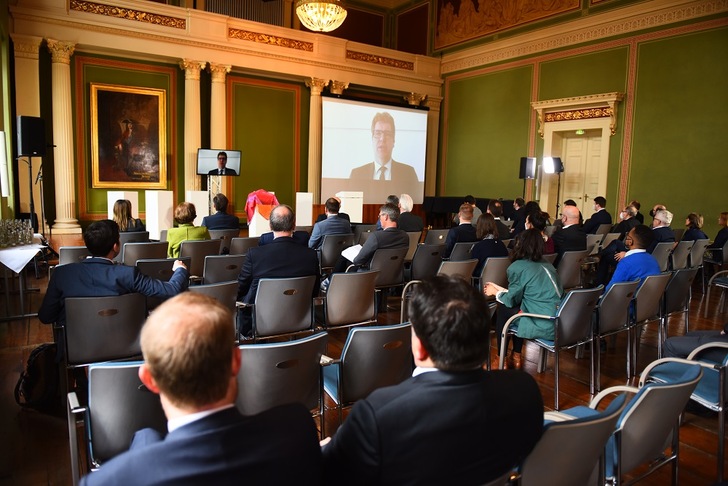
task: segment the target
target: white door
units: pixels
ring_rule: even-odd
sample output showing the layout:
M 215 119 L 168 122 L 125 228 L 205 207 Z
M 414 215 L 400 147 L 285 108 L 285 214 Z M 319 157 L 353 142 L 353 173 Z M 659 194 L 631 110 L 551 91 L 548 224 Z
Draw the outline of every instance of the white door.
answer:
M 593 198 L 600 195 L 605 196 L 606 181 L 600 181 L 601 146 L 602 142 L 600 130 L 591 130 L 582 135 L 577 135 L 573 132 L 564 135 L 562 150 L 562 160 L 564 167 L 564 172 L 562 176 L 562 191 L 560 202 L 570 199 L 574 199 L 586 220 L 593 212 Z

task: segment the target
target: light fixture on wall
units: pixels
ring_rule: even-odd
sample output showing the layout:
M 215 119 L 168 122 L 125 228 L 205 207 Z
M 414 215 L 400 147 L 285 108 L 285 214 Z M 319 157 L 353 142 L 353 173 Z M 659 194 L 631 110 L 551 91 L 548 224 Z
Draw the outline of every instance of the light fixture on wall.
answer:
M 298 0 L 296 3 L 296 13 L 302 24 L 310 30 L 320 32 L 329 32 L 334 30 L 341 26 L 347 15 L 347 11 L 343 6 L 341 0 Z

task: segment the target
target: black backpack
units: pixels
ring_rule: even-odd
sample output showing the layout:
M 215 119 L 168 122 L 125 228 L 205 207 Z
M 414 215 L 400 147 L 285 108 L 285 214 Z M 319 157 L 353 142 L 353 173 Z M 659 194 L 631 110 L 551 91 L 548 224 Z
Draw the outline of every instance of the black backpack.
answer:
M 62 413 L 58 365 L 56 361 L 57 347 L 55 343 L 45 343 L 35 348 L 31 353 L 27 361 L 26 369 L 21 374 L 14 391 L 15 400 L 21 407 L 33 409 L 44 413 L 57 414 Z

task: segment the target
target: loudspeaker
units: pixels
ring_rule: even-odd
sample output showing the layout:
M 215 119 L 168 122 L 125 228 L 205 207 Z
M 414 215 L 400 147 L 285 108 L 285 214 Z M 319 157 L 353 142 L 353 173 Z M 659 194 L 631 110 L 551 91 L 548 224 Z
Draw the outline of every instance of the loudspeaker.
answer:
M 17 136 L 18 156 L 44 156 L 46 152 L 45 129 L 44 121 L 41 117 L 17 116 Z
M 535 179 L 536 159 L 535 157 L 521 157 L 520 164 L 519 179 Z

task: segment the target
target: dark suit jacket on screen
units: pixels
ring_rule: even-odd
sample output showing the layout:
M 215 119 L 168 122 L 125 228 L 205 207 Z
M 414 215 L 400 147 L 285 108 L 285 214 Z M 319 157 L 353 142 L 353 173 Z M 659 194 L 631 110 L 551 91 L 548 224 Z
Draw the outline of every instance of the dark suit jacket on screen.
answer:
M 230 168 L 225 167 L 222 175 L 230 175 L 234 176 L 238 175 L 236 171 Z M 208 172 L 208 175 L 220 175 L 217 168 L 213 169 Z
M 323 450 L 326 484 L 398 485 L 421 484 L 483 484 L 503 473 L 527 455 L 540 437 L 543 423 L 543 405 L 538 386 L 530 375 L 516 371 L 473 371 L 457 373 L 435 371 L 423 373 L 398 385 L 379 389 L 357 403 L 346 420 Z
M 143 445 L 138 442 L 139 432 L 130 450 L 103 464 L 99 470 L 82 478 L 81 484 L 85 486 L 102 485 L 144 485 L 177 484 L 207 486 L 218 485 L 321 484 L 321 454 L 314 422 L 303 405 L 291 404 L 274 408 L 255 416 L 243 416 L 234 408 L 223 410 L 174 430 L 163 439 L 150 429 L 143 429 Z
M 215 214 L 204 217 L 200 226 L 204 226 L 211 230 L 226 229 L 239 229 L 240 225 L 237 217 L 233 215 L 222 212 L 216 212 Z

